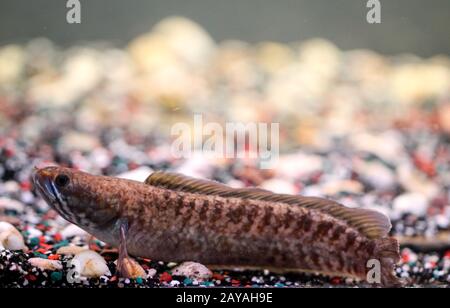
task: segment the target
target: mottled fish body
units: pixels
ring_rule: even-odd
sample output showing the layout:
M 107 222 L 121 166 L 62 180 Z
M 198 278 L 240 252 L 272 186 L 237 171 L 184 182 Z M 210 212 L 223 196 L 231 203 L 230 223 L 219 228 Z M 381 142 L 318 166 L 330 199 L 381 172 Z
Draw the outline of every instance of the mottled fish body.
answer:
M 276 194 L 256 188 L 244 189 L 234 189 L 215 182 L 194 179 L 178 174 L 159 172 L 152 174 L 145 183 L 103 176 L 96 176 L 66 168 L 50 167 L 35 171 L 33 178 L 37 190 L 53 208 L 67 220 L 79 226 L 101 240 L 115 246 L 124 245 L 123 249 L 132 255 L 167 261 L 195 261 L 216 267 L 267 268 L 278 271 L 299 271 L 318 272 L 329 275 L 350 276 L 365 280 L 368 270 L 368 260 L 378 260 L 381 267 L 381 284 L 386 285 L 397 285 L 398 281 L 393 272 L 394 266 L 399 259 L 398 242 L 387 235 L 391 224 L 383 214 L 372 211 L 348 208 L 329 200 L 318 198 Z

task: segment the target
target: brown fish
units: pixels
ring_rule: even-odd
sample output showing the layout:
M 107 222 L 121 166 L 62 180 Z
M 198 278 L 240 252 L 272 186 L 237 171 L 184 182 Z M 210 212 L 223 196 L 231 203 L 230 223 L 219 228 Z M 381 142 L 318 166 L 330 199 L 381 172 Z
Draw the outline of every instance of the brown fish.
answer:
M 83 172 L 61 167 L 49 167 L 34 170 L 33 181 L 39 194 L 65 219 L 79 226 L 106 243 L 119 247 L 119 269 L 126 275 L 122 266 L 127 254 L 167 261 L 196 261 L 207 265 L 224 268 L 267 268 L 279 271 L 294 271 L 319 272 L 328 275 L 347 276 L 365 280 L 369 269 L 367 265 L 369 260 L 375 259 L 380 266 L 381 284 L 385 286 L 397 285 L 399 282 L 394 273 L 394 267 L 399 258 L 399 248 L 396 239 L 387 236 L 391 226 L 388 218 L 376 211 L 348 208 L 330 200 L 318 198 L 279 194 L 256 188 L 234 189 L 216 182 L 195 179 L 178 174 L 163 172 L 154 172 L 144 183 L 111 177 L 91 175 Z

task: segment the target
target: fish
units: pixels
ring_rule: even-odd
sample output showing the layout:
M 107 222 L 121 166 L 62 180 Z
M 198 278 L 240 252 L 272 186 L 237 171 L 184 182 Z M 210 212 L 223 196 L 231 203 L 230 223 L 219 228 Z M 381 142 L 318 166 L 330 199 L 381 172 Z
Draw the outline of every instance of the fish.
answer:
M 118 270 L 124 276 L 128 275 L 123 265 L 128 255 L 172 262 L 195 261 L 212 268 L 270 269 L 276 272 L 312 272 L 334 277 L 349 277 L 383 286 L 398 286 L 402 284 L 395 274 L 395 266 L 399 259 L 399 244 L 394 237 L 389 236 L 391 225 L 388 217 L 376 211 L 357 208 L 349 208 L 329 199 L 275 193 L 259 188 L 232 188 L 219 182 L 193 178 L 177 173 L 162 171 L 154 172 L 143 182 L 107 176 L 94 175 L 70 168 L 53 166 L 33 170 L 31 178 L 37 193 L 66 220 L 80 227 L 99 239 L 119 249 Z M 380 268 L 373 268 L 367 264 L 378 264 Z

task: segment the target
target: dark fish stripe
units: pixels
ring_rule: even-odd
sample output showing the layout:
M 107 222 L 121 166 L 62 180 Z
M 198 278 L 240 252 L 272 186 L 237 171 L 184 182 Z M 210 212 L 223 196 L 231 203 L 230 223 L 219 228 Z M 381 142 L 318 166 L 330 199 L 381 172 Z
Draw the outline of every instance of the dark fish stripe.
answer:
M 64 206 L 64 201 L 63 201 L 59 192 L 52 181 L 49 186 L 52 191 L 52 192 L 56 199 L 56 204 L 59 205 L 59 211 L 68 219 L 73 219 L 72 215 L 71 214 L 68 210 L 67 207 Z

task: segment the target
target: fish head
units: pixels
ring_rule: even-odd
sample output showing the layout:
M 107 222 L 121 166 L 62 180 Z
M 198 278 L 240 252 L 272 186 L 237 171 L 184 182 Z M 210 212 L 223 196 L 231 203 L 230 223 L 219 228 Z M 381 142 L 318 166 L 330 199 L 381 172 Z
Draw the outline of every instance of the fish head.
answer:
M 108 187 L 111 187 L 108 177 L 94 176 L 74 169 L 54 166 L 33 170 L 32 175 L 32 182 L 37 194 L 41 196 L 44 200 L 66 220 L 88 230 L 106 226 L 114 223 L 119 214 L 119 206 L 118 201 L 114 198 L 108 197 Z

